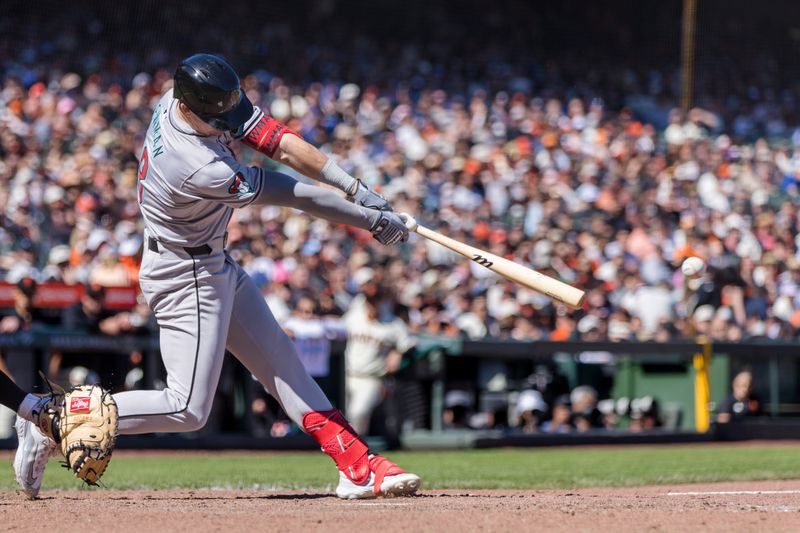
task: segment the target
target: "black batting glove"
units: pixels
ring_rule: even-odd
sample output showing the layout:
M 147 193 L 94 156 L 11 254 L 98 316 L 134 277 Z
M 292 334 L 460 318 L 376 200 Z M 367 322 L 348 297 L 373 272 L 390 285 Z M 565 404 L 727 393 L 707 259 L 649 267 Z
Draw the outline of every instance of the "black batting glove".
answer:
M 393 211 L 388 202 L 384 197 L 370 189 L 367 185 L 360 180 L 356 180 L 356 191 L 347 198 L 352 202 L 356 204 L 370 209 L 374 209 L 382 211 Z
M 408 240 L 409 231 L 401 217 L 393 212 L 385 211 L 380 211 L 380 215 L 378 219 L 371 229 L 374 238 L 384 245 L 392 245 L 400 242 L 404 242 Z

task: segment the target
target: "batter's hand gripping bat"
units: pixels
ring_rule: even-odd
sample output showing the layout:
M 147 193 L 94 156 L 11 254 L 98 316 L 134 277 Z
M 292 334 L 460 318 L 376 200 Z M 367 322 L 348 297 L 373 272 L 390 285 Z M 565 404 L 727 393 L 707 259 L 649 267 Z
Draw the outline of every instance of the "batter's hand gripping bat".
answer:
M 407 214 L 402 213 L 407 228 L 425 238 L 433 241 L 467 258 L 512 281 L 543 294 L 574 308 L 578 308 L 582 306 L 585 296 L 585 292 L 577 288 L 509 260 L 463 243 L 423 226 L 419 225 L 414 218 Z

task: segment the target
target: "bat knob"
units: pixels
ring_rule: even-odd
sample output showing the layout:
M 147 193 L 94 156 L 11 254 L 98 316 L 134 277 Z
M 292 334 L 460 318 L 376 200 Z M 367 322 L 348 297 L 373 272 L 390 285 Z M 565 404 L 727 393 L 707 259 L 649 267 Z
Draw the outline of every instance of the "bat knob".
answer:
M 404 221 L 405 225 L 409 231 L 415 231 L 419 225 L 414 218 L 410 215 L 406 213 L 399 213 L 398 216 Z

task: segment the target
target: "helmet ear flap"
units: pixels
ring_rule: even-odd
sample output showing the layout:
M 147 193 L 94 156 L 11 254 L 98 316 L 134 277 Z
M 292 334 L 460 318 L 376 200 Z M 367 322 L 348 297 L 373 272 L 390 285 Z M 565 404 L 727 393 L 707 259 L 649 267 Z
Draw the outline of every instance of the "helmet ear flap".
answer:
M 183 103 L 185 98 L 183 89 L 182 84 L 179 80 L 177 73 L 174 79 L 173 88 L 173 97 Z

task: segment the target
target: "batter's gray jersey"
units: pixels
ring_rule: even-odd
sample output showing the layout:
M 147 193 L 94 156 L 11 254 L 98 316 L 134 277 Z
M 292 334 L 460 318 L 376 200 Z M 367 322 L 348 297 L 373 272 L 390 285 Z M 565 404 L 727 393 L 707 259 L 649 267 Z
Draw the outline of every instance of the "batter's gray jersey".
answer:
M 148 234 L 159 241 L 182 246 L 194 247 L 223 238 L 234 208 L 248 205 L 258 196 L 263 182 L 263 172 L 258 168 L 238 164 L 228 144 L 232 139 L 227 135 L 218 137 L 198 135 L 176 115 L 177 101 L 170 90 L 159 100 L 147 132 L 141 155 L 138 174 L 139 201 Z

